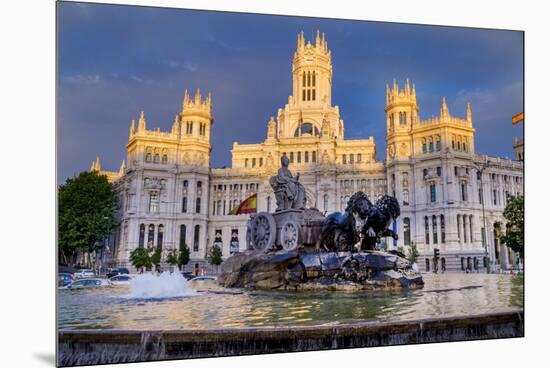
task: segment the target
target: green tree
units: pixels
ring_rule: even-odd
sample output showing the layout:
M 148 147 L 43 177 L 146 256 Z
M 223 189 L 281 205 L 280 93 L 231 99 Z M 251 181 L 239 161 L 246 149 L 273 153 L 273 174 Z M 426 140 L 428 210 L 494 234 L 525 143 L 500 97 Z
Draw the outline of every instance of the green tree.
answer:
M 520 194 L 515 196 L 509 195 L 507 197 L 507 203 L 503 215 L 507 221 L 506 232 L 505 234 L 501 235 L 500 240 L 503 242 L 514 251 L 520 254 L 522 260 L 524 256 L 524 196 Z
M 70 263 L 77 251 L 81 251 L 90 253 L 101 248 L 104 238 L 110 234 L 117 225 L 116 213 L 118 206 L 115 191 L 105 175 L 100 175 L 96 172 L 84 172 L 75 177 L 67 179 L 66 183 L 59 186 L 58 191 L 58 248 L 60 262 Z
M 147 249 L 139 247 L 130 252 L 130 261 L 135 268 L 138 269 L 144 267 L 149 270 L 152 266 L 152 264 L 151 257 Z
M 216 244 L 210 248 L 208 259 L 210 264 L 217 266 L 221 264 L 223 261 L 221 248 Z
M 178 261 L 179 255 L 177 250 L 175 249 L 171 249 L 167 254 L 166 258 L 166 262 L 171 265 L 174 266 L 178 265 Z
M 156 271 L 160 269 L 161 260 L 162 256 L 162 252 L 161 248 L 156 247 L 150 256 L 151 262 L 155 267 Z
M 408 259 L 411 263 L 412 264 L 416 263 L 417 260 L 419 255 L 416 245 L 413 242 L 409 248 L 408 256 L 407 257 Z
M 187 245 L 183 243 L 180 248 L 180 250 L 178 258 L 178 265 L 182 271 L 183 267 L 183 266 L 187 265 L 190 259 L 190 250 Z

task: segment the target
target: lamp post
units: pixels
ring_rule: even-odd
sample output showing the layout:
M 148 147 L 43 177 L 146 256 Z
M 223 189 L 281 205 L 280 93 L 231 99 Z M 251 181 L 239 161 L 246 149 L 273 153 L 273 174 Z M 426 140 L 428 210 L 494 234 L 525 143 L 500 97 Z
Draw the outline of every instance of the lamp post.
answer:
M 479 165 L 472 165 L 480 174 L 480 178 L 481 200 L 482 207 L 483 229 L 482 238 L 484 247 L 486 263 L 486 269 L 487 273 L 490 273 L 490 262 L 488 252 L 488 246 L 487 229 L 485 211 L 485 207 L 484 203 L 485 203 L 483 183 L 483 173 L 488 166 L 489 168 L 489 163 L 486 159 L 486 161 Z

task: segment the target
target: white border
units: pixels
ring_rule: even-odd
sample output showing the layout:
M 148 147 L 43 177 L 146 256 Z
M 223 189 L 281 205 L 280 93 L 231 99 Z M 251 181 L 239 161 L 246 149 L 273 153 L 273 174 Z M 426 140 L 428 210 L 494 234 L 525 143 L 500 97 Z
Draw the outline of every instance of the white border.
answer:
M 331 367 L 345 364 L 363 366 L 375 365 L 417 367 L 522 366 L 526 363 L 544 364 L 548 323 L 548 281 L 546 259 L 549 245 L 546 238 L 548 198 L 545 186 L 548 166 L 545 153 L 550 122 L 547 111 L 549 90 L 548 69 L 548 11 L 524 1 L 417 1 L 397 0 L 372 2 L 344 0 L 330 2 L 286 0 L 255 1 L 251 0 L 180 0 L 108 1 L 115 3 L 311 16 L 514 29 L 526 30 L 526 126 L 526 221 L 527 264 L 526 303 L 526 338 L 518 339 L 345 350 L 309 353 L 300 353 L 134 364 L 126 367 L 223 367 L 230 366 L 251 367 Z M 2 263 L 3 287 L 1 333 L 2 342 L 1 367 L 20 366 L 35 367 L 52 365 L 55 346 L 54 304 L 55 168 L 55 78 L 55 5 L 53 1 L 12 1 L 2 3 L 0 28 L 2 39 L 1 75 L 3 96 L 1 112 L 2 122 L 2 196 L 7 206 L 2 206 Z

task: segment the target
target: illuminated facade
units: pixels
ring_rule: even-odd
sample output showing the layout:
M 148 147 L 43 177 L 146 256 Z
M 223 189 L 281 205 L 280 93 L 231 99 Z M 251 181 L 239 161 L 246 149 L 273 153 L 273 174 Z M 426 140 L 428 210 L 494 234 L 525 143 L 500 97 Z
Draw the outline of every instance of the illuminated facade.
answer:
M 342 211 L 352 193 L 362 190 L 373 200 L 386 193 L 396 196 L 401 204 L 401 216 L 398 220 L 399 246 L 416 245 L 420 253 L 419 266 L 423 269 L 433 269 L 433 249 L 440 249 L 439 269 L 444 265 L 447 270 L 481 269 L 486 246 L 494 267 L 508 268 L 513 257 L 508 256 L 507 248 L 496 240 L 504 224 L 503 211 L 507 195 L 523 192 L 523 162 L 476 155 L 472 114 L 469 103 L 463 119 L 450 115 L 444 97 L 439 116 L 426 120 L 420 118 L 415 87 L 406 82 L 401 90 L 396 83 L 386 89 L 387 152 L 385 162 L 376 161 L 376 146 L 373 138 L 354 140 L 344 139 L 345 126 L 338 106 L 332 106 L 332 59 L 324 34 L 318 32 L 315 40 L 306 42 L 303 33 L 299 34 L 292 65 L 293 90 L 287 102 L 267 123 L 267 138 L 259 144 L 232 144 L 232 168 L 210 168 L 210 135 L 213 124 L 210 95 L 204 99 L 198 90 L 192 98 L 185 92 L 181 113 L 175 116 L 171 131 L 148 130 L 143 112 L 136 125 L 132 120 L 126 158 L 118 172 L 101 171 L 98 159 L 91 169 L 106 173 L 119 192 L 121 224 L 113 239 L 113 258 L 117 264 L 128 266 L 129 252 L 137 247 L 157 246 L 166 251 L 187 244 L 191 251 L 191 265 L 199 262 L 204 264 L 209 247 L 218 242 L 225 258 L 235 251 L 246 250 L 246 215 L 229 214 L 241 201 L 253 194 L 258 194 L 258 211 L 274 211 L 275 199 L 268 179 L 277 172 L 282 155 L 289 157 L 291 172 L 300 174 L 300 182 L 306 187 L 307 207 L 316 207 L 323 212 Z M 480 200 L 484 196 L 486 204 L 483 212 Z M 488 236 L 482 236 L 485 222 Z

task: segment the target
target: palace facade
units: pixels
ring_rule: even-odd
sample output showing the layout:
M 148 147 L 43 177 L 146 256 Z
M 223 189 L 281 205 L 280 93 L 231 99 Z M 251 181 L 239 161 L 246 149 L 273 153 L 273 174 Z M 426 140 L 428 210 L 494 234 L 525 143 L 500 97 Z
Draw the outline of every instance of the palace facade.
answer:
M 212 96 L 203 97 L 198 90 L 193 97 L 185 92 L 181 112 L 176 115 L 170 131 L 148 129 L 145 114 L 141 113 L 137 123 L 132 120 L 127 145 L 127 157 L 118 172 L 102 171 L 98 159 L 90 169 L 106 174 L 116 187 L 120 203 L 120 225 L 111 240 L 112 264 L 129 267 L 129 253 L 137 247 L 161 247 L 164 252 L 187 244 L 191 251 L 191 266 L 197 263 L 205 264 L 209 246 L 220 244 L 224 258 L 246 249 L 246 215 L 234 215 L 230 212 L 249 196 L 257 194 L 257 211 L 274 211 L 275 199 L 268 179 L 277 172 L 283 154 L 290 159 L 290 169 L 305 187 L 308 207 L 316 207 L 323 212 L 343 211 L 351 194 L 361 189 L 373 201 L 387 193 L 396 197 L 402 207 L 397 226 L 399 237 L 397 246 L 406 248 L 415 244 L 420 254 L 418 264 L 422 270 L 433 270 L 434 247 L 439 249 L 438 269 L 482 271 L 486 253 L 493 268 L 510 268 L 516 259 L 506 246 L 498 241 L 499 234 L 505 229 L 504 209 L 507 195 L 523 193 L 523 165 L 522 161 L 477 155 L 475 147 L 475 132 L 470 105 L 465 106 L 464 118 L 452 115 L 443 96 L 439 117 L 421 119 L 414 86 L 407 81 L 401 88 L 396 82 L 386 88 L 386 161 L 376 161 L 376 147 L 373 137 L 355 140 L 345 139 L 345 125 L 338 106 L 332 104 L 332 58 L 325 36 L 318 33 L 315 39 L 307 42 L 299 33 L 292 64 L 292 93 L 283 107 L 268 121 L 265 141 L 255 144 L 233 144 L 231 168 L 210 168 L 211 136 L 214 121 L 211 112 Z M 388 241 L 389 248 L 396 245 Z

